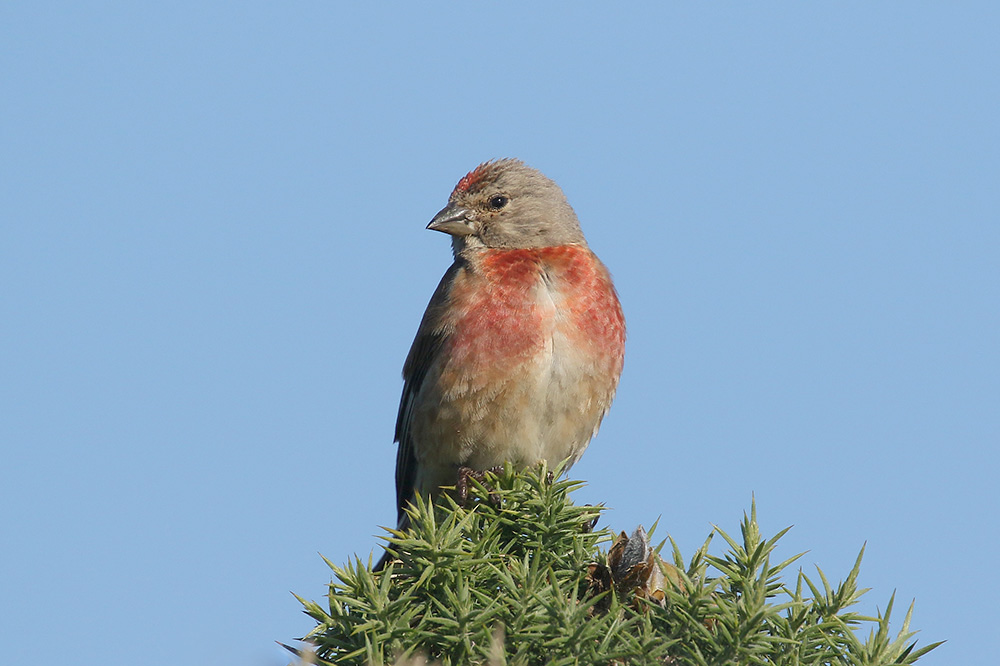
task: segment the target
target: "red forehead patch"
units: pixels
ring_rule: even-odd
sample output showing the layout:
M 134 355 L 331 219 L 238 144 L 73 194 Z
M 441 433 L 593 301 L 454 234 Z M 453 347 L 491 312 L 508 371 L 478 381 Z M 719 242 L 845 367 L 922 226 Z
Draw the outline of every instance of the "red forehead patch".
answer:
M 467 191 L 481 179 L 484 173 L 485 168 L 491 163 L 487 162 L 480 165 L 462 177 L 456 186 L 454 190 L 463 192 Z

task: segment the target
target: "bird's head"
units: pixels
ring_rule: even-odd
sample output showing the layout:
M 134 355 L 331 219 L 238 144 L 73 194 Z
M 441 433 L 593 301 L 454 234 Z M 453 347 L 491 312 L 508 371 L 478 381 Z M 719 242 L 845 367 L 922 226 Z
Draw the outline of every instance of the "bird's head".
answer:
M 448 205 L 435 216 L 427 228 L 451 234 L 456 254 L 466 248 L 501 248 L 514 249 L 548 247 L 570 244 L 586 245 L 577 217 L 559 186 L 540 172 L 515 159 L 504 159 L 483 163 L 460 180 L 450 196 Z

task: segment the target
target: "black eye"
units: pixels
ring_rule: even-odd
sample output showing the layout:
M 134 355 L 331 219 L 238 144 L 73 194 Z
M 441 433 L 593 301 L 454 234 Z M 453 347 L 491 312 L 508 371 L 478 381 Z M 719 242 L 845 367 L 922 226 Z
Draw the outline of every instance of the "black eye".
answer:
M 492 209 L 497 210 L 504 208 L 508 204 L 509 200 L 506 196 L 498 194 L 493 196 L 489 199 L 488 204 Z

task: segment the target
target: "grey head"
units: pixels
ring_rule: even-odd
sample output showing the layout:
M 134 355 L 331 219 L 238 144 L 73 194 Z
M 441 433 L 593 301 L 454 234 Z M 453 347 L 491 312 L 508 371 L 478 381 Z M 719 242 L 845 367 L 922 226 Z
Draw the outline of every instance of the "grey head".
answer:
M 572 244 L 586 245 L 577 217 L 559 186 L 540 172 L 515 159 L 503 159 L 483 163 L 462 178 L 451 193 L 448 205 L 435 216 L 427 228 L 450 234 L 453 238 L 453 248 L 456 254 L 466 249 L 487 248 L 515 249 L 548 247 Z

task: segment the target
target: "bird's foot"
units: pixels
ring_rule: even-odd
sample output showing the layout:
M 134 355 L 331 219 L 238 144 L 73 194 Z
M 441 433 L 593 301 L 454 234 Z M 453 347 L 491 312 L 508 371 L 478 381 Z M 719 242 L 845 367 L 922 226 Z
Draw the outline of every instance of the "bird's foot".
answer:
M 587 520 L 583 523 L 583 532 L 588 533 L 592 532 L 596 526 L 600 518 L 600 512 L 591 519 Z M 598 505 L 599 508 L 603 509 L 604 505 L 602 504 Z M 588 507 L 593 506 L 590 504 L 583 505 Z
M 461 506 L 465 506 L 468 498 L 469 480 L 474 480 L 478 482 L 482 482 L 488 472 L 495 475 L 504 472 L 504 465 L 497 465 L 481 472 L 465 466 L 458 467 L 458 477 L 456 483 L 456 489 L 458 497 L 458 501 Z M 495 504 L 499 504 L 499 496 L 491 492 L 489 496 L 491 501 Z

